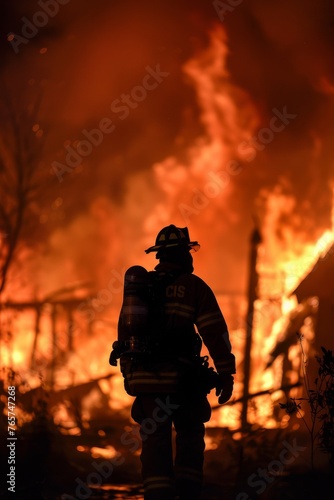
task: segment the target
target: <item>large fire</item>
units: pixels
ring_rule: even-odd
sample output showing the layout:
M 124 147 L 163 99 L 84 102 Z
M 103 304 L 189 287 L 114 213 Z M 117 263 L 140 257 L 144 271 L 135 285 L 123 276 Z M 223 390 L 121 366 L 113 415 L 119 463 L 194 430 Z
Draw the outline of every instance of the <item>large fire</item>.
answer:
M 249 150 L 261 118 L 249 96 L 231 80 L 227 67 L 228 45 L 224 30 L 219 27 L 212 30 L 208 46 L 200 50 L 184 64 L 183 73 L 195 91 L 198 109 L 199 129 L 194 138 L 189 139 L 186 128 L 194 117 L 190 113 L 176 140 L 174 152 L 153 164 L 148 171 L 131 173 L 127 176 L 125 203 L 119 208 L 102 196 L 92 202 L 87 212 L 53 233 L 48 243 L 49 254 L 41 256 L 38 262 L 29 254 L 21 276 L 25 283 L 25 297 L 14 300 L 16 285 L 10 280 L 2 300 L 4 306 L 1 313 L 1 364 L 4 376 L 8 377 L 12 370 L 18 374 L 22 396 L 39 387 L 64 395 L 53 407 L 54 420 L 67 433 L 81 433 L 77 422 L 68 404 L 71 388 L 88 384 L 81 402 L 81 426 L 88 426 L 104 397 L 110 410 L 119 411 L 128 408 L 132 400 L 124 392 L 119 371 L 108 366 L 109 351 L 116 336 L 117 318 L 122 296 L 122 278 L 125 268 L 135 263 L 153 269 L 155 261 L 144 255 L 143 249 L 152 244 L 158 231 L 166 224 L 187 225 L 192 236 L 202 244 L 202 250 L 194 256 L 195 272 L 207 281 L 216 293 L 230 328 L 231 341 L 238 362 L 233 403 L 216 410 L 209 425 L 225 426 L 233 430 L 239 429 L 243 392 L 243 368 L 246 333 L 246 311 L 248 298 L 243 290 L 247 270 L 238 250 L 234 256 L 229 255 L 224 243 L 229 236 L 230 227 L 245 229 L 235 200 L 238 196 L 238 182 L 247 182 L 254 155 L 259 155 L 274 133 L 272 129 L 262 136 L 261 148 Z M 269 354 L 279 339 L 291 315 L 298 313 L 300 307 L 290 293 L 318 258 L 333 242 L 332 230 L 325 231 L 318 240 L 298 233 L 294 225 L 285 223 L 277 234 L 281 218 L 288 220 L 293 217 L 296 199 L 278 187 L 260 193 L 258 198 L 260 223 L 263 238 L 257 264 L 260 279 L 258 295 L 255 305 L 251 359 L 250 402 L 248 414 L 250 424 L 269 428 L 287 425 L 286 417 L 278 421 L 274 404 L 283 396 L 282 385 L 296 384 L 300 379 L 301 369 L 297 342 L 284 353 L 292 368 L 288 374 L 283 373 L 283 361 L 277 358 L 267 367 Z M 317 304 L 315 298 L 302 309 L 306 316 L 300 326 L 304 336 L 311 344 L 313 334 L 312 325 L 307 319 L 315 313 Z M 96 451 L 97 456 L 113 456 L 115 449 Z M 19 424 L 30 417 L 23 409 L 18 416 Z M 77 264 L 81 259 L 85 263 L 90 261 L 90 268 L 80 275 L 84 266 Z M 88 287 L 82 281 L 90 278 L 91 271 L 94 286 Z M 215 395 L 210 393 L 211 406 L 217 405 Z M 62 206 L 62 198 L 57 197 L 56 210 Z M 75 283 L 70 293 L 65 287 Z

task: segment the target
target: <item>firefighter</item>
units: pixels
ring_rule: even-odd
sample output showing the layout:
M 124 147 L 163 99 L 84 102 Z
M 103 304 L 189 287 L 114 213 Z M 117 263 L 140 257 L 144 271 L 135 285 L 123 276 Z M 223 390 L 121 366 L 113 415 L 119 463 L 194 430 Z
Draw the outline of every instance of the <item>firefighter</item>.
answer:
M 119 336 L 126 348 L 121 349 L 121 367 L 127 392 L 135 397 L 131 412 L 132 418 L 139 424 L 142 444 L 141 455 L 142 473 L 145 500 L 196 500 L 200 496 L 203 474 L 205 422 L 211 418 L 211 407 L 206 396 L 215 385 L 219 403 L 224 404 L 231 398 L 235 371 L 235 358 L 231 351 L 228 329 L 223 315 L 212 290 L 203 280 L 194 274 L 192 252 L 199 250 L 198 241 L 190 241 L 188 229 L 169 225 L 158 233 L 155 244 L 147 249 L 146 253 L 155 252 L 159 262 L 154 271 L 145 274 L 145 269 L 139 266 L 133 266 L 126 275 L 124 300 L 119 319 Z M 202 340 L 207 348 L 217 370 L 208 367 L 207 357 L 200 357 Z M 123 341 L 127 334 L 131 340 Z M 136 331 L 142 332 L 136 337 Z

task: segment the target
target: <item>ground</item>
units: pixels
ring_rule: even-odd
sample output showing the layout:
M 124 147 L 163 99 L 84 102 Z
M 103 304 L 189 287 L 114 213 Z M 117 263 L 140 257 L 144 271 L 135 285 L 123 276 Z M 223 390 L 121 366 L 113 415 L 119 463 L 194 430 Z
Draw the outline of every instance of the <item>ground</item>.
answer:
M 17 442 L 16 492 L 15 497 L 9 493 L 7 498 L 21 498 L 27 500 L 59 500 L 88 499 L 92 500 L 133 499 L 143 499 L 143 494 L 140 476 L 139 444 L 132 435 L 132 442 L 122 439 L 122 435 L 130 429 L 128 420 L 118 420 L 105 427 L 105 435 L 101 436 L 91 428 L 81 436 L 65 436 L 55 429 L 51 432 L 42 427 L 21 433 Z M 328 489 L 334 490 L 334 485 L 324 458 L 320 468 L 313 473 L 310 473 L 307 440 L 282 431 L 258 429 L 237 442 L 233 437 L 232 433 L 226 429 L 216 428 L 207 428 L 210 445 L 205 454 L 204 482 L 201 500 L 298 500 L 331 499 L 334 493 L 327 493 Z M 108 445 L 113 447 L 118 454 L 110 460 L 100 456 L 92 457 L 92 448 L 103 448 Z M 2 454 L 2 471 L 7 471 L 6 452 Z M 2 484 L 1 498 L 6 498 L 6 485 Z M 286 449 L 290 449 L 290 454 L 281 452 Z

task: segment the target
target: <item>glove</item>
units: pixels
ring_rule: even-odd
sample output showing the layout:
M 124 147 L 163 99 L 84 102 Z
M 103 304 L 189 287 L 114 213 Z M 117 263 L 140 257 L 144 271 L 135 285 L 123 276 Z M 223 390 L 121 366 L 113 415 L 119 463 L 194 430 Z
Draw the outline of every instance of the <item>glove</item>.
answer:
M 216 387 L 216 395 L 218 398 L 218 402 L 219 404 L 223 404 L 227 402 L 231 398 L 233 390 L 234 380 L 233 376 L 227 373 L 220 373 L 219 375 L 219 379 L 218 383 Z

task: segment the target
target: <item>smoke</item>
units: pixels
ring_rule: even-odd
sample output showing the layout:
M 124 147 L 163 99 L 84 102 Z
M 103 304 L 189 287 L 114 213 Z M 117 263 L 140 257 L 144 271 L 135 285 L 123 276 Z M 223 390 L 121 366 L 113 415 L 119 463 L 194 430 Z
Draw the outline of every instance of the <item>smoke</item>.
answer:
M 241 2 L 221 20 L 212 3 L 200 1 L 169 2 L 164 6 L 152 1 L 135 1 L 87 3 L 70 0 L 32 37 L 15 53 L 10 41 L 5 42 L 2 74 L 23 86 L 34 80 L 38 91 L 43 88 L 41 123 L 49 133 L 44 162 L 53 182 L 50 190 L 40 203 L 41 238 L 44 242 L 43 261 L 38 274 L 41 288 L 49 288 L 47 268 L 68 270 L 61 273 L 54 272 L 53 286 L 60 286 L 67 280 L 92 278 L 102 288 L 105 272 L 135 263 L 153 267 L 156 262 L 143 254 L 143 250 L 153 243 L 157 232 L 165 224 L 188 225 L 192 238 L 200 241 L 202 249 L 195 257 L 195 270 L 219 290 L 243 290 L 245 285 L 249 234 L 256 218 L 265 225 L 271 219 L 281 234 L 282 246 L 292 243 L 284 229 L 293 228 L 303 241 L 314 240 L 330 226 L 333 172 L 332 120 L 333 102 L 332 22 L 333 8 L 330 2 L 295 1 L 265 1 Z M 41 4 L 15 1 L 6 4 L 6 15 L 2 20 L 2 34 L 22 33 L 25 18 L 32 20 Z M 282 210 L 284 216 L 266 217 L 272 194 L 278 189 L 292 203 Z M 68 147 L 77 152 L 80 141 L 87 140 L 87 133 L 95 140 L 81 157 L 67 164 Z M 52 168 L 54 161 L 66 167 L 59 179 Z M 96 130 L 101 130 L 102 124 L 110 124 L 99 143 Z M 165 75 L 148 80 L 149 71 Z

